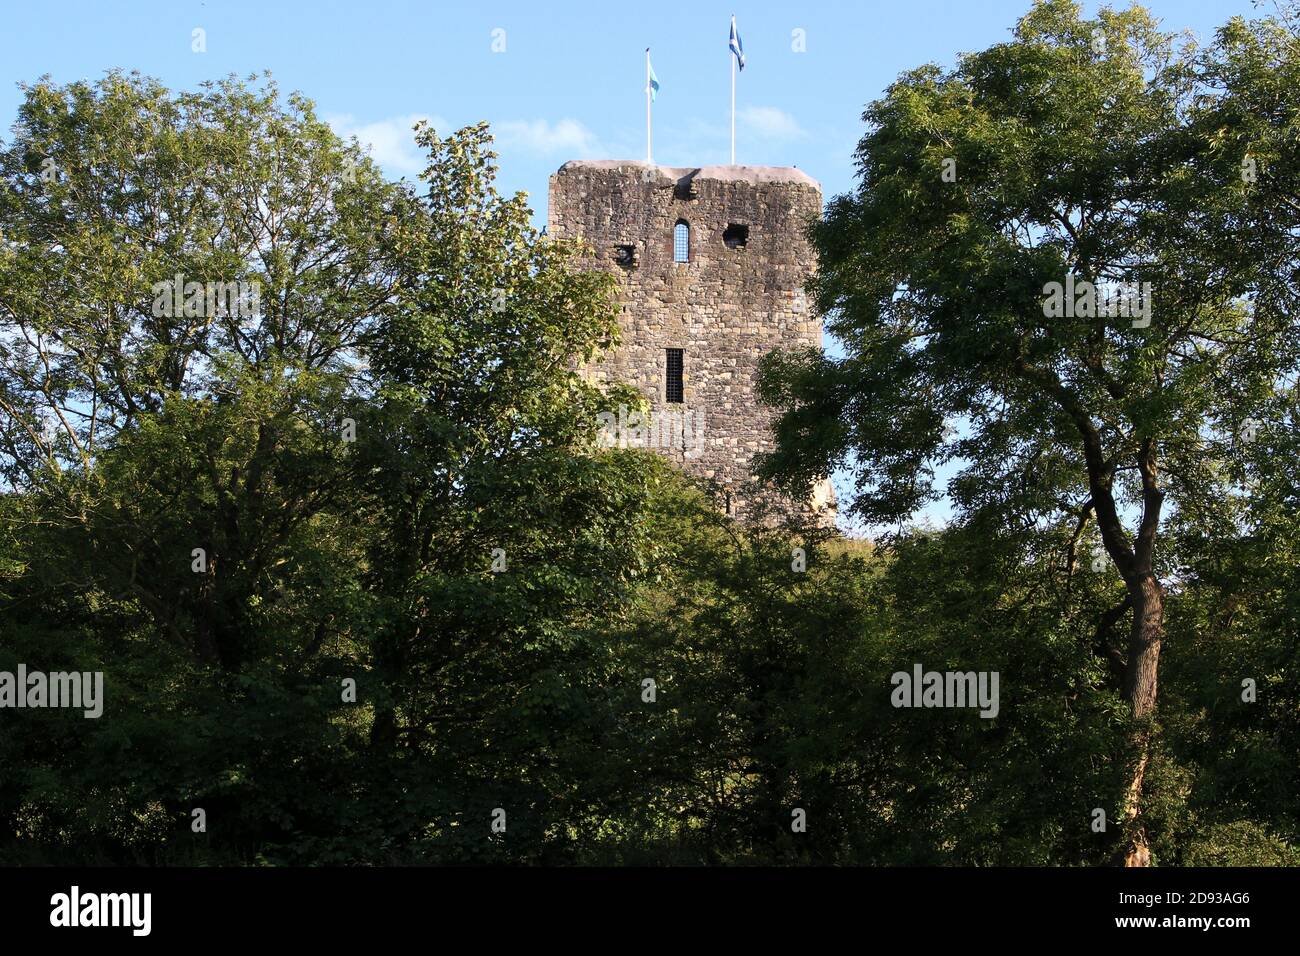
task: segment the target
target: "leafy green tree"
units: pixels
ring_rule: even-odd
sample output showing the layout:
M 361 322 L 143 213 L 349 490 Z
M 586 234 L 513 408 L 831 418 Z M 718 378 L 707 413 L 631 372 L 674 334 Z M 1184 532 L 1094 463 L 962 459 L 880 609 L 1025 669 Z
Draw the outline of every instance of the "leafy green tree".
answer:
M 171 94 L 152 80 L 114 73 L 98 84 L 28 87 L 13 141 L 1 154 L 0 226 L 8 242 L 0 275 L 0 472 L 10 487 L 43 496 L 83 538 L 83 566 L 67 575 L 142 602 L 161 633 L 230 670 L 239 670 L 257 627 L 249 600 L 268 596 L 291 558 L 289 540 L 336 492 L 342 458 L 337 417 L 355 372 L 353 356 L 394 285 L 385 236 L 402 198 L 356 150 L 341 143 L 298 96 L 283 105 L 273 84 L 258 92 L 229 79 L 192 94 Z M 104 484 L 109 459 L 115 483 Z
M 176 95 L 143 76 L 111 73 L 102 82 L 28 86 L 12 141 L 0 154 L 0 463 L 10 538 L 0 625 L 7 664 L 69 661 L 107 673 L 108 711 L 102 722 L 57 728 L 58 747 L 37 728 L 5 781 L 3 806 L 30 847 L 79 846 L 106 859 L 149 857 L 199 806 L 223 822 L 225 850 L 266 842 L 296 814 L 301 827 L 338 828 L 282 774 L 284 766 L 317 766 L 327 789 L 344 789 L 325 753 L 349 732 L 332 718 L 319 687 L 357 669 L 360 646 L 352 640 L 360 528 L 343 508 L 350 469 L 339 427 L 357 377 L 357 357 L 395 282 L 389 235 L 409 196 L 383 179 L 355 145 L 342 144 L 300 96 L 283 101 L 272 83 L 253 89 L 233 79 Z
M 655 553 L 643 519 L 661 469 L 643 456 L 595 452 L 598 417 L 611 400 L 581 376 L 577 367 L 617 331 L 608 275 L 573 269 L 577 246 L 550 241 L 532 228 L 524 195 L 499 196 L 490 136 L 485 123 L 444 139 L 428 128 L 417 129 L 417 141 L 429 154 L 419 215 L 402 223 L 400 287 L 367 352 L 372 390 L 358 405 L 357 485 L 378 529 L 368 556 L 367 588 L 383 610 L 373 641 L 375 713 L 370 735 L 371 758 L 387 768 L 393 840 L 417 853 L 450 853 L 477 858 L 541 859 L 578 839 L 575 821 L 589 814 L 592 796 L 582 788 L 602 750 L 598 741 L 617 721 L 610 702 L 631 697 L 600 685 L 602 624 L 651 566 Z M 499 807 L 506 812 L 506 833 L 489 833 L 489 815 Z
M 769 472 L 797 489 L 841 462 L 858 468 L 857 515 L 877 525 L 905 521 L 934 493 L 935 471 L 947 464 L 958 519 L 948 528 L 896 531 L 869 545 L 800 526 L 736 526 L 658 455 L 599 447 L 598 417 L 635 393 L 595 387 L 579 370 L 617 330 L 608 275 L 578 270 L 582 250 L 536 233 L 524 197 L 499 195 L 488 128 L 414 132 L 429 161 L 417 183 L 392 183 L 316 118 L 308 100 L 234 79 L 178 94 L 135 74 L 27 89 L 12 142 L 0 147 L 0 667 L 106 671 L 106 715 L 7 710 L 0 746 L 0 861 L 34 863 L 795 863 L 828 864 L 1294 863 L 1300 839 L 1296 536 L 1297 93 L 1295 20 L 1230 21 L 1208 49 L 1176 48 L 1139 9 L 1083 20 L 1069 2 L 1038 2 L 1008 44 L 906 75 L 869 111 L 858 194 L 838 198 L 814 232 L 823 263 L 814 288 L 847 354 L 774 356 L 762 387 L 782 412 Z M 999 715 L 892 707 L 890 677 L 913 666 L 1001 673 Z M 1072 273 L 1077 283 L 1151 282 L 1151 318 L 1044 312 L 1049 287 Z M 207 290 L 230 281 L 256 284 L 256 309 Z M 1088 827 L 1097 806 L 1124 825 L 1102 837 Z
M 901 522 L 934 496 L 934 470 L 945 463 L 959 470 L 948 488 L 960 522 L 1011 529 L 1022 538 L 1025 559 L 1055 566 L 1063 588 L 1081 572 L 1080 551 L 1094 525 L 1108 566 L 1121 584 L 1114 607 L 1096 616 L 1098 655 L 1115 667 L 1116 689 L 1132 711 L 1132 764 L 1124 797 L 1122 856 L 1140 865 L 1150 858 L 1140 810 L 1144 775 L 1151 754 L 1168 585 L 1179 573 L 1179 556 L 1167 540 L 1171 522 L 1226 528 L 1240 504 L 1232 485 L 1243 421 L 1269 401 L 1297 359 L 1296 314 L 1282 307 L 1278 275 L 1294 285 L 1294 261 L 1271 271 L 1241 226 L 1253 196 L 1242 162 L 1249 130 L 1222 124 L 1226 111 L 1243 107 L 1233 90 L 1212 89 L 1215 71 L 1195 49 L 1176 46 L 1140 7 L 1085 20 L 1070 0 L 1041 0 L 1017 25 L 1013 40 L 964 57 L 954 70 L 925 66 L 905 74 L 864 115 L 871 128 L 859 145 L 860 188 L 834 200 L 812 234 L 821 259 L 814 292 L 846 356 L 794 355 L 769 361 L 762 389 L 783 411 L 767 472 L 794 486 L 826 468 L 850 461 L 859 477 L 852 509 L 871 523 Z M 1134 284 L 1148 294 L 1132 315 L 1110 315 L 1085 293 L 1066 306 L 1060 288 L 1077 281 L 1079 290 Z M 1115 643 L 1108 632 L 1125 615 L 1130 621 L 1127 640 Z

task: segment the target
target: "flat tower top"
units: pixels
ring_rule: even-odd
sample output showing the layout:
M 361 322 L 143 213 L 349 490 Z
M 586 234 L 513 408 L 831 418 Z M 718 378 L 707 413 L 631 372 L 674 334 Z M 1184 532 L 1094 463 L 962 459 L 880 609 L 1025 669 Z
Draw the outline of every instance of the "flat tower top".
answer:
M 558 172 L 581 169 L 615 169 L 625 167 L 632 169 L 652 168 L 668 178 L 677 179 L 690 176 L 698 180 L 738 181 L 757 183 L 798 183 L 811 186 L 820 190 L 820 184 L 802 171 L 793 167 L 734 165 L 715 165 L 699 167 L 671 167 L 634 160 L 575 160 L 564 163 Z

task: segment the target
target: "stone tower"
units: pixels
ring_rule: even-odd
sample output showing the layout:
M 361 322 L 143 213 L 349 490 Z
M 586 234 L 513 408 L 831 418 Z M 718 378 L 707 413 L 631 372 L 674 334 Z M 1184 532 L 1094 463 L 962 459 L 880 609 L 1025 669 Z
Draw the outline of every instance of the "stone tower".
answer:
M 754 453 L 771 449 L 770 411 L 758 403 L 754 386 L 759 359 L 775 348 L 821 347 L 822 326 L 801 288 L 815 261 L 803 231 L 808 221 L 821 213 L 821 191 L 816 181 L 795 168 L 724 166 L 673 168 L 632 161 L 575 161 L 564 164 L 550 179 L 548 234 L 557 239 L 583 238 L 594 250 L 595 264 L 619 277 L 621 344 L 587 373 L 597 379 L 622 381 L 638 388 L 651 404 L 651 425 L 644 442 L 674 459 L 690 472 L 716 483 L 727 512 L 744 519 L 764 495 L 749 472 Z M 782 510 L 811 508 L 824 524 L 833 518 L 834 500 L 829 481 L 823 481 L 801 502 L 772 498 Z

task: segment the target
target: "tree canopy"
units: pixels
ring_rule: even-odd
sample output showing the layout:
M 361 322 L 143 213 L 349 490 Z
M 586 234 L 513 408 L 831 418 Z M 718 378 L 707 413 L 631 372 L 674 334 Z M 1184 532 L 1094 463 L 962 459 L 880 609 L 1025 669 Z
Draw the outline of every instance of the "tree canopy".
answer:
M 1090 22 L 1070 0 L 1043 0 L 1018 23 L 1011 41 L 964 57 L 951 71 L 928 65 L 905 74 L 863 116 L 870 129 L 858 146 L 859 190 L 833 200 L 812 233 L 821 259 L 814 292 L 846 354 L 775 356 L 766 369 L 764 394 L 784 410 L 765 472 L 791 483 L 851 460 L 857 479 L 852 509 L 873 523 L 899 522 L 935 496 L 935 469 L 950 464 L 956 471 L 946 488 L 962 524 L 1016 540 L 1023 558 L 1072 608 L 1096 618 L 1095 646 L 1140 725 L 1154 718 L 1168 587 L 1188 574 L 1187 536 L 1230 538 L 1249 520 L 1251 470 L 1243 446 L 1293 408 L 1298 353 L 1295 167 L 1297 153 L 1295 88 L 1277 83 L 1300 64 L 1295 43 L 1275 22 L 1228 24 L 1205 51 L 1162 32 L 1144 10 L 1102 11 Z M 1071 595 L 1092 527 L 1111 573 L 1119 577 L 1112 608 L 1102 611 Z M 1137 817 L 1151 729 L 1139 726 L 1126 810 L 1136 857 L 1148 853 Z M 1124 616 L 1131 621 L 1126 642 L 1109 634 Z
M 1300 231 L 1300 47 L 1293 19 L 1231 20 L 1204 49 L 1166 34 L 1140 7 L 1086 19 L 1071 2 L 1041 0 L 1001 45 L 907 72 L 866 110 L 855 192 L 835 198 L 810 230 L 821 260 L 809 286 L 843 352 L 773 353 L 760 391 L 779 413 L 763 475 L 796 491 L 843 466 L 855 477 L 847 505 L 878 532 L 870 542 L 795 523 L 740 525 L 720 512 L 706 489 L 648 451 L 602 447 L 599 416 L 639 397 L 580 373 L 619 333 L 611 277 L 584 268 L 584 250 L 538 233 L 524 196 L 501 194 L 489 127 L 411 131 L 427 160 L 415 181 L 388 182 L 357 142 L 339 139 L 303 95 L 284 96 L 266 75 L 174 91 L 135 73 L 28 86 L 11 138 L 0 144 L 0 678 L 21 668 L 104 674 L 103 716 L 52 708 L 0 708 L 0 863 L 315 865 L 490 862 L 539 864 L 1216 865 L 1300 863 L 1300 728 L 1296 365 Z M 1001 678 L 987 709 L 901 705 L 894 689 L 916 669 Z M 943 493 L 955 507 L 945 528 L 916 523 L 919 509 Z

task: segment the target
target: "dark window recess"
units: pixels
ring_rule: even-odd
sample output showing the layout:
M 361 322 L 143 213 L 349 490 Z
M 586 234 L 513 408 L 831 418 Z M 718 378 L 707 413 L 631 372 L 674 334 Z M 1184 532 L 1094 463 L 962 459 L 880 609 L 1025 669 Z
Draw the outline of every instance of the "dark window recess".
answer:
M 736 249 L 745 247 L 747 243 L 749 234 L 749 228 L 747 225 L 731 224 L 725 230 L 723 234 L 723 240 L 725 245 L 729 248 Z
M 689 261 L 690 228 L 686 222 L 679 221 L 675 226 L 673 239 L 674 261 L 681 263 Z
M 683 403 L 684 399 L 683 382 L 683 350 L 670 348 L 666 350 L 667 356 L 667 369 L 665 393 L 665 402 L 670 403 Z
M 627 244 L 625 245 L 616 245 L 614 252 L 614 259 L 617 264 L 626 268 L 632 268 L 636 266 L 637 262 L 636 249 L 634 245 Z

